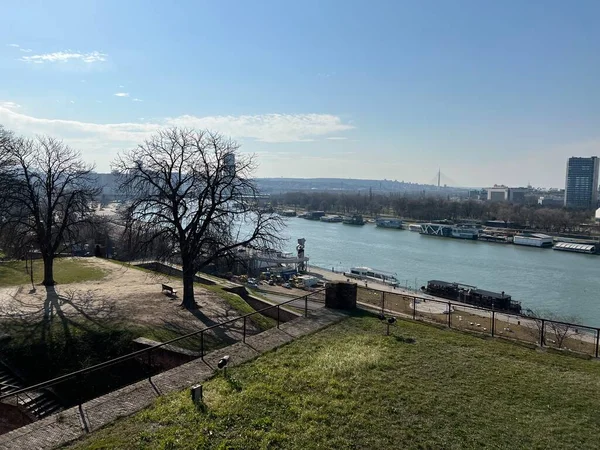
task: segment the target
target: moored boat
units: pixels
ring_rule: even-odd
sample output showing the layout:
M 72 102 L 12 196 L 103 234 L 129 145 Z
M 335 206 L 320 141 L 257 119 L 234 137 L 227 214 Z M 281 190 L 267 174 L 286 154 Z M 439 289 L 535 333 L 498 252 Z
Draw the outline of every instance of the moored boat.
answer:
M 363 219 L 362 215 L 358 214 L 355 214 L 351 216 L 345 216 L 342 221 L 344 224 L 353 225 L 364 225 L 365 223 L 364 219 Z
M 375 222 L 377 227 L 383 228 L 402 229 L 403 227 L 403 221 L 400 219 L 394 218 L 381 217 L 377 218 Z
M 419 224 L 411 223 L 413 224 L 409 224 L 408 227 L 409 231 L 416 232 L 421 232 L 421 225 Z
M 500 243 L 507 244 L 512 243 L 512 237 L 507 235 L 498 234 L 484 233 L 480 233 L 478 239 L 481 241 L 491 242 L 496 243 Z
M 429 280 L 427 285 L 421 288 L 422 291 L 432 295 L 463 303 L 470 304 L 484 308 L 507 311 L 517 313 L 521 313 L 521 306 L 520 302 L 515 301 L 508 295 L 503 292 L 499 293 L 478 289 L 477 287 L 458 283 L 453 283 L 437 280 Z
M 332 216 L 327 215 L 320 218 L 320 221 L 328 223 L 338 223 L 343 221 L 343 217 L 338 215 L 330 215 Z
M 477 229 L 469 226 L 457 226 L 444 224 L 430 223 L 425 223 L 420 225 L 421 228 L 420 233 L 425 235 L 456 238 L 473 240 L 477 239 L 479 233 Z
M 594 244 L 581 243 L 561 242 L 557 242 L 553 247 L 554 250 L 567 251 L 573 252 L 590 254 L 594 254 L 598 253 L 598 247 Z
M 515 235 L 512 242 L 516 245 L 530 246 L 534 247 L 547 248 L 551 248 L 553 244 L 553 238 L 549 235 L 538 233 L 520 233 L 522 234 Z
M 353 278 L 368 281 L 372 281 L 386 284 L 392 286 L 398 286 L 398 281 L 394 273 L 374 269 L 367 267 L 352 267 L 349 272 L 344 272 L 344 275 L 349 278 Z

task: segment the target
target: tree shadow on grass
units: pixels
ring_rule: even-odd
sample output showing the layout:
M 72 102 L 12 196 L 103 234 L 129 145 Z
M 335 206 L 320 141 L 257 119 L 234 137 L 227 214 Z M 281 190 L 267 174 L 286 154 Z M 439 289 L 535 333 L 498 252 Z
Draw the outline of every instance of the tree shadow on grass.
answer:
M 62 293 L 57 292 L 54 286 L 46 286 L 44 298 L 14 296 L 9 303 L 0 309 L 0 331 L 10 335 L 10 340 L 0 350 L 0 357 L 4 357 L 35 379 L 54 376 L 62 372 L 86 366 L 118 351 L 116 347 L 126 342 L 124 334 L 115 325 L 117 319 L 114 301 L 94 296 L 92 292 L 82 292 L 66 291 Z

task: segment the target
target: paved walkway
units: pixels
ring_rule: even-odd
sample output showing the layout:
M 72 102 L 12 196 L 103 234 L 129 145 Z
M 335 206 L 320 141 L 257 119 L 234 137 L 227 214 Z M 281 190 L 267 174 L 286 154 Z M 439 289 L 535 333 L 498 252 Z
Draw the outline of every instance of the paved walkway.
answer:
M 129 386 L 123 388 L 62 412 L 0 436 L 0 450 L 49 449 L 65 444 L 125 416 L 131 415 L 152 404 L 157 397 L 171 392 L 186 389 L 211 377 L 214 373 L 218 360 L 227 354 L 231 356 L 230 366 L 236 366 L 251 360 L 261 354 L 281 346 L 295 339 L 317 331 L 341 320 L 347 316 L 343 312 L 322 308 L 309 314 L 308 318 L 301 317 L 256 335 L 247 338 L 245 343 L 239 342 L 208 354 L 203 359 L 198 359 Z

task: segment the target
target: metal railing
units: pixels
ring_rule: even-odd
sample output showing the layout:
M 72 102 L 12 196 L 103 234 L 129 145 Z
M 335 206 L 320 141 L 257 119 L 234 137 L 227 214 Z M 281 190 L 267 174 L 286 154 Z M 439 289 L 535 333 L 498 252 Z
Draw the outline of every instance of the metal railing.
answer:
M 0 395 L 0 402 L 13 397 L 19 399 L 31 392 L 52 388 L 67 382 L 74 382 L 80 385 L 85 382 L 85 377 L 109 368 L 113 368 L 126 362 L 136 361 L 144 361 L 150 370 L 147 376 L 138 376 L 128 382 L 117 385 L 112 389 L 108 389 L 100 395 L 136 382 L 155 375 L 163 371 L 152 372 L 153 363 L 152 354 L 159 349 L 193 338 L 199 338 L 199 352 L 198 357 L 203 360 L 206 353 L 206 347 L 210 347 L 207 342 L 207 337 L 215 330 L 238 323 L 242 323 L 241 340 L 244 344 L 249 333 L 247 322 L 253 315 L 262 314 L 271 310 L 276 309 L 276 327 L 279 328 L 282 321 L 281 316 L 281 307 L 294 303 L 293 307 L 298 310 L 302 309 L 303 316 L 308 318 L 309 308 L 309 301 L 324 302 L 324 289 L 320 289 L 303 296 L 292 298 L 283 302 L 269 306 L 241 316 L 224 321 L 197 331 L 192 332 L 153 346 L 132 352 L 58 377 Z M 69 405 L 63 406 L 79 405 L 93 397 L 79 395 L 77 401 L 71 401 Z
M 385 313 L 391 313 L 411 319 L 444 325 L 450 328 L 490 335 L 555 349 L 565 349 L 578 353 L 598 358 L 600 347 L 600 328 L 546 318 L 530 316 L 502 310 L 486 308 L 459 302 L 401 292 L 386 291 L 358 286 L 357 301 Z

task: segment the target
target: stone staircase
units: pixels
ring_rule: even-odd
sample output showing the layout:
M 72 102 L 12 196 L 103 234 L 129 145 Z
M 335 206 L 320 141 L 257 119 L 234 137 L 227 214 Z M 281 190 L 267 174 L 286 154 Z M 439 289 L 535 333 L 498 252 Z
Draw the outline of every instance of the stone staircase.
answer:
M 37 419 L 41 419 L 64 409 L 54 394 L 44 390 L 30 392 L 24 393 L 10 399 L 10 403 L 17 404 L 31 416 Z M 0 362 L 0 395 L 8 394 L 25 387 L 23 383 L 7 366 Z

